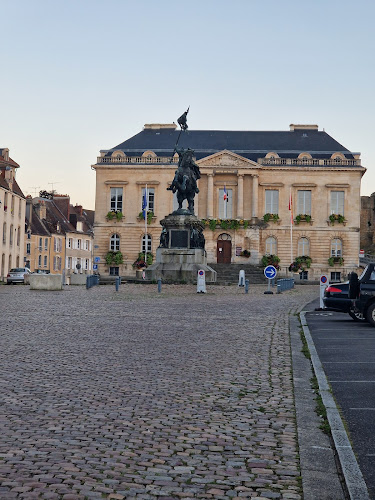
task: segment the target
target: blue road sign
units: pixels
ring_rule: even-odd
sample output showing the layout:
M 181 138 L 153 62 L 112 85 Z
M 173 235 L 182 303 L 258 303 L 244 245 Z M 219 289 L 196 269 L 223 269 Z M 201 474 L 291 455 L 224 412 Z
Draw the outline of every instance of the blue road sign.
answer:
M 101 257 L 94 257 L 94 261 L 95 263 L 99 263 L 101 259 L 99 258 Z
M 98 269 L 98 265 L 97 264 L 93 264 L 93 270 L 97 270 Z
M 277 271 L 275 267 L 271 265 L 268 265 L 264 270 L 264 274 L 266 278 L 271 279 L 275 278 L 277 274 Z

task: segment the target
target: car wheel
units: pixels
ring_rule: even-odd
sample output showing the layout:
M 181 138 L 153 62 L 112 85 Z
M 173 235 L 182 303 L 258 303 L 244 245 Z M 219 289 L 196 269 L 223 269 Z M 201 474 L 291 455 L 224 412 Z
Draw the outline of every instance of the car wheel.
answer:
M 366 318 L 369 323 L 373 326 L 375 327 L 375 303 L 371 303 L 367 309 L 366 314 Z
M 350 317 L 355 321 L 361 322 L 366 321 L 366 319 L 362 313 L 355 309 L 350 309 L 349 312 Z

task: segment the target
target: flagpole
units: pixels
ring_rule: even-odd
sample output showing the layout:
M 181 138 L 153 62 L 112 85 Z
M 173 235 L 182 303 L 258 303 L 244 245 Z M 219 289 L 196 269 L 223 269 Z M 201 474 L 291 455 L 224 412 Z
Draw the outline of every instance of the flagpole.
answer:
M 291 187 L 290 189 L 290 247 L 291 259 L 291 263 L 293 263 L 293 213 L 292 196 Z
M 147 184 L 146 182 L 145 191 L 145 205 L 146 203 L 145 210 L 145 214 L 144 218 L 145 222 L 145 262 L 147 268 L 147 248 L 148 244 L 147 225 L 147 221 L 148 203 L 148 199 Z

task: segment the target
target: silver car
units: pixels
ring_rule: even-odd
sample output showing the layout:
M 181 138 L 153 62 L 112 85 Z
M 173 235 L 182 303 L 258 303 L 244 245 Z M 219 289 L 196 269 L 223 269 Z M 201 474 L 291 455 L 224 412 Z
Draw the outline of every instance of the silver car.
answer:
M 21 283 L 25 283 L 25 276 L 29 275 L 31 273 L 30 269 L 26 267 L 21 267 L 23 268 L 12 268 L 7 275 L 7 284 Z

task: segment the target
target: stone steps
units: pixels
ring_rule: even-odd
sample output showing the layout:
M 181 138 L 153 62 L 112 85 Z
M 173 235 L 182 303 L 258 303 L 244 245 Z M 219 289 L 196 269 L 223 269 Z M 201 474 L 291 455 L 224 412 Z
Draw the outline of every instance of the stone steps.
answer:
M 262 284 L 267 283 L 263 273 L 263 267 L 253 265 L 249 264 L 225 264 L 209 263 L 208 265 L 217 271 L 217 283 L 231 283 L 238 284 L 240 270 L 245 270 L 245 279 L 249 279 L 250 283 L 257 283 Z

